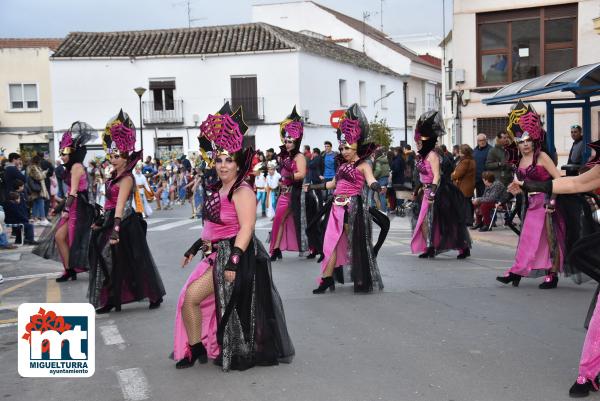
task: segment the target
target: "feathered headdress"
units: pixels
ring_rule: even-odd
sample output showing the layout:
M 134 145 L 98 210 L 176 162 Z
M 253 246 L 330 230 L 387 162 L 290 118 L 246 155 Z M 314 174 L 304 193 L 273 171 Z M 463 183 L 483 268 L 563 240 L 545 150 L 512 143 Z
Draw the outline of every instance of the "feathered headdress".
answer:
M 442 117 L 438 111 L 430 110 L 421 115 L 418 120 L 416 125 L 414 137 L 415 141 L 421 141 L 422 146 L 418 152 L 422 157 L 426 157 L 429 152 L 435 148 L 438 137 L 445 135 L 444 125 Z
M 234 113 L 227 101 L 218 112 L 213 115 L 209 114 L 205 121 L 203 121 L 200 127 L 200 134 L 199 138 L 201 154 L 207 157 L 210 151 L 213 160 L 219 156 L 224 154 L 230 156 L 235 160 L 239 167 L 237 178 L 229 194 L 230 200 L 234 191 L 251 171 L 254 151 L 250 146 L 243 150 L 243 137 L 249 128 L 244 121 L 242 108 L 240 106 Z
M 69 155 L 69 161 L 64 165 L 68 170 L 75 163 L 82 163 L 85 158 L 87 151 L 86 144 L 90 141 L 97 138 L 98 136 L 97 132 L 88 124 L 84 122 L 76 121 L 71 126 L 69 130 L 64 133 L 59 144 L 59 153 L 62 155 Z
M 142 150 L 135 152 L 136 133 L 134 124 L 127 113 L 120 109 L 119 113 L 110 119 L 107 123 L 102 137 L 104 149 L 108 156 L 116 156 L 128 159 L 126 167 L 126 171 L 131 171 L 142 157 Z
M 106 125 L 103 136 L 103 146 L 107 155 L 115 154 L 127 156 L 134 151 L 136 139 L 136 133 L 134 125 L 128 114 L 121 109 L 118 114 L 110 119 L 109 120 Z
M 509 122 L 506 130 L 512 140 L 519 142 L 529 137 L 534 142 L 540 142 L 544 140 L 544 132 L 542 126 L 540 115 L 535 110 L 532 105 L 525 105 L 520 99 L 519 102 L 513 107 L 509 113 Z
M 356 150 L 360 160 L 363 160 L 372 154 L 375 150 L 377 146 L 373 143 L 365 143 L 369 135 L 369 123 L 362 109 L 358 104 L 353 103 L 339 119 L 339 127 L 337 130 L 337 138 L 341 145 L 346 145 Z

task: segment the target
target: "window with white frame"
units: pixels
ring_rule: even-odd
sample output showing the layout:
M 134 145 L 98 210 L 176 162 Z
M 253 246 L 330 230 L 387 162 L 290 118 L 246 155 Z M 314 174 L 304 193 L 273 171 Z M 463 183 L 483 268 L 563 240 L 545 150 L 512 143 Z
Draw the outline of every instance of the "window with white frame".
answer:
M 381 108 L 383 109 L 387 109 L 387 92 L 386 85 L 380 85 L 380 90 Z
M 343 79 L 339 79 L 339 94 L 340 106 L 346 106 L 348 105 L 347 98 L 347 81 Z
M 365 107 L 367 106 L 367 99 L 366 82 L 364 81 L 359 81 L 359 102 L 360 106 Z
M 16 84 L 9 84 L 9 94 L 10 110 L 35 110 L 39 109 L 38 93 L 37 84 L 25 84 L 20 83 Z
M 149 88 L 152 92 L 153 106 L 154 111 L 160 111 L 175 110 L 174 97 L 174 92 L 176 88 L 174 79 L 163 79 L 161 80 L 151 80 L 149 83 Z

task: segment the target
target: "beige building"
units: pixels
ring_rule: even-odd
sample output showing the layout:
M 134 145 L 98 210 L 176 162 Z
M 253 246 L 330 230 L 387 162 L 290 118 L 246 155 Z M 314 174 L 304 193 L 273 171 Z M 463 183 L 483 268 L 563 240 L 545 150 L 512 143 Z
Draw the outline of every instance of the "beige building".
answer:
M 443 86 L 446 99 L 443 106 L 445 120 L 451 134 L 444 139 L 447 145 L 463 143 L 474 145 L 476 133 L 484 133 L 490 138 L 495 138 L 496 133 L 506 127 L 507 115 L 510 109 L 509 105 L 487 106 L 480 101 L 491 96 L 500 88 L 510 83 L 600 61 L 600 37 L 594 27 L 595 20 L 600 16 L 600 0 L 454 0 L 453 29 L 440 45 L 445 49 L 445 70 Z M 555 111 L 555 144 L 561 163 L 565 162 L 572 143 L 570 135 L 570 125 L 583 123 L 580 109 L 562 109 Z M 592 112 L 592 139 L 598 139 L 600 111 L 596 108 Z M 546 119 L 545 103 L 533 103 L 536 110 Z M 567 95 L 553 92 L 554 97 Z
M 61 39 L 0 39 L 0 151 L 6 155 L 11 152 L 18 152 L 26 156 L 36 151 L 41 151 L 53 154 L 50 149 L 53 132 L 52 102 L 49 57 L 62 41 Z

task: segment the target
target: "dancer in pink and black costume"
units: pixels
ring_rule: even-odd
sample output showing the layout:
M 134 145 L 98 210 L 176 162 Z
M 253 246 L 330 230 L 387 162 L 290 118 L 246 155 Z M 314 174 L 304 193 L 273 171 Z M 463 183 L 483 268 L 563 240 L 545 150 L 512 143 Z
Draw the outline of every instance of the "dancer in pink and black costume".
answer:
M 196 362 L 205 363 L 211 358 L 226 371 L 247 369 L 256 365 L 274 365 L 280 362 L 290 363 L 295 353 L 294 348 L 288 333 L 281 299 L 273 283 L 269 255 L 255 235 L 256 198 L 252 188 L 245 180 L 252 170 L 253 149 L 249 147 L 243 148 L 243 136 L 248 128 L 243 119 L 241 108 L 233 114 L 227 102 L 217 114 L 208 116 L 201 126 L 200 146 L 203 152 L 213 154 L 219 180 L 210 189 L 211 195 L 205 198 L 203 209 L 205 224 L 200 237 L 184 255 L 182 266 L 187 265 L 199 251 L 204 256 L 187 280 L 179 296 L 175 325 L 173 353 L 177 369 L 192 367 Z
M 142 151 L 134 151 L 136 136 L 135 128 L 128 115 L 121 110 L 118 115 L 109 120 L 103 135 L 103 144 L 114 170 L 110 178 L 106 181 L 104 214 L 94 223 L 90 247 L 90 278 L 88 294 L 90 303 L 96 307 L 96 314 L 109 313 L 113 308 L 120 312 L 122 304 L 149 299 L 151 309 L 159 308 L 165 294 L 163 283 L 147 243 L 146 238 L 147 225 L 141 214 L 135 212 L 132 204 L 136 189 L 135 180 L 131 172 L 142 156 Z
M 457 258 L 462 259 L 470 256 L 471 239 L 466 228 L 466 219 L 463 196 L 459 189 L 451 182 L 449 174 L 444 174 L 440 164 L 440 157 L 435 150 L 438 137 L 445 134 L 441 115 L 436 111 L 428 111 L 420 116 L 416 126 L 415 135 L 415 140 L 418 150 L 416 167 L 419 172 L 421 187 L 415 191 L 416 204 L 420 204 L 420 208 L 414 212 L 418 217 L 413 233 L 411 244 L 411 249 L 413 254 L 419 253 L 419 258 L 433 258 L 437 254 L 453 249 L 459 251 Z
M 282 251 L 297 251 L 303 254 L 308 248 L 308 240 L 306 234 L 306 209 L 304 205 L 306 200 L 306 195 L 302 190 L 302 185 L 306 172 L 306 160 L 300 149 L 303 133 L 303 120 L 297 113 L 295 106 L 290 114 L 280 125 L 280 134 L 283 144 L 277 157 L 281 168 L 280 194 L 277 203 L 271 233 L 270 248 L 271 262 L 282 258 Z
M 502 276 L 495 278 L 502 283 L 518 286 L 522 277 L 534 277 L 545 276 L 544 281 L 539 285 L 539 289 L 551 289 L 557 287 L 558 275 L 562 270 L 563 264 L 565 229 L 564 222 L 560 212 L 556 207 L 556 198 L 540 192 L 534 191 L 525 193 L 524 218 L 513 266 Z M 519 102 L 509 113 L 509 124 L 507 131 L 513 140 L 517 143 L 519 152 L 517 157 L 514 161 L 517 177 L 521 180 L 544 182 L 560 177 L 560 173 L 549 156 L 541 150 L 545 139 L 545 134 L 542 128 L 540 117 L 532 107 Z
M 381 212 L 368 206 L 368 189 L 379 193 L 382 189 L 373 175 L 371 165 L 365 161 L 374 151 L 377 145 L 365 142 L 369 134 L 369 124 L 360 106 L 353 104 L 345 113 L 341 120 L 337 133 L 338 139 L 343 147 L 342 154 L 343 160 L 333 180 L 325 183 L 307 185 L 308 189 L 316 190 L 335 189 L 333 197 L 327 203 L 323 209 L 309 225 L 319 224 L 323 228 L 323 251 L 324 258 L 321 264 L 321 275 L 318 288 L 313 291 L 314 295 L 324 293 L 327 289 L 336 290 L 333 276 L 335 267 L 349 268 L 355 292 L 371 292 L 374 287 L 383 290 L 383 283 L 376 260 L 377 254 L 389 230 L 389 219 Z M 374 248 L 372 242 L 372 219 L 382 227 L 378 241 Z
M 523 181 L 516 181 L 508 187 L 511 193 L 516 194 L 522 190 L 527 193 L 535 192 L 544 193 L 548 195 L 571 194 L 582 194 L 580 195 L 559 195 L 560 207 L 565 215 L 567 223 L 567 246 L 568 254 L 565 265 L 565 270 L 569 269 L 571 273 L 582 273 L 598 282 L 600 287 L 600 258 L 597 250 L 600 246 L 600 224 L 590 207 L 589 198 L 593 198 L 598 205 L 598 197 L 591 193 L 600 187 L 600 141 L 596 141 L 587 145 L 592 149 L 592 156 L 586 166 L 590 170 L 578 176 L 572 177 L 564 177 L 542 181 L 527 178 Z M 598 299 L 599 291 L 596 289 L 588 314 L 588 329 L 584 342 L 576 381 L 569 390 L 569 396 L 577 398 L 588 396 L 591 391 L 595 392 L 599 390 L 600 381 L 598 377 L 600 373 L 600 310 Z
M 89 186 L 87 173 L 83 163 L 87 150 L 85 144 L 91 140 L 97 138 L 97 133 L 87 123 L 76 121 L 63 135 L 59 144 L 59 153 L 64 165 L 66 174 L 64 180 L 67 187 L 67 198 L 63 204 L 54 211 L 58 213 L 53 225 L 44 231 L 39 240 L 39 244 L 34 248 L 33 253 L 47 259 L 57 260 L 63 264 L 64 274 L 55 281 L 64 282 L 70 279 L 76 280 L 77 274 L 89 270 L 89 244 L 91 232 L 90 228 L 95 218 L 96 212 L 93 201 L 89 200 Z

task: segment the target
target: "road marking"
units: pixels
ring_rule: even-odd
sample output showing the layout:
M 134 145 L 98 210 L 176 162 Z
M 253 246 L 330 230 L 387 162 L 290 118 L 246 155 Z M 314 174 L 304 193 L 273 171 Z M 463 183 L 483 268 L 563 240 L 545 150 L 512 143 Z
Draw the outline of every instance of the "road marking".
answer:
M 204 226 L 200 224 L 200 225 L 193 226 L 188 229 L 190 230 L 201 230 L 203 227 Z
M 193 223 L 196 221 L 192 220 L 188 219 L 188 220 L 175 221 L 175 222 L 162 225 L 155 227 L 150 228 L 146 231 L 152 232 L 150 231 L 164 231 L 181 226 Z
M 48 278 L 52 277 L 52 278 L 61 276 L 60 275 L 60 273 L 55 272 L 51 273 L 43 273 L 27 275 L 18 276 L 10 277 L 4 277 L 5 281 L 12 281 L 25 279 L 34 278 Z
M 117 371 L 117 374 L 123 395 L 126 401 L 140 401 L 148 399 L 150 395 L 150 391 L 147 379 L 140 368 L 131 368 Z
M 15 322 L 7 323 L 0 324 L 0 328 L 12 327 L 17 325 L 17 324 L 16 320 Z
M 15 291 L 20 288 L 30 284 L 40 279 L 38 278 L 32 278 L 28 280 L 5 289 L 1 291 L 0 292 L 0 297 L 7 295 Z
M 155 219 L 147 219 L 146 222 L 149 225 L 154 224 L 165 221 L 170 220 L 166 218 L 157 218 Z
M 61 292 L 60 287 L 57 282 L 53 279 L 48 279 L 47 282 L 46 296 L 48 304 L 49 303 L 60 303 L 61 301 Z
M 12 323 L 16 323 L 18 319 L 16 318 L 10 318 L 12 319 L 8 319 L 0 320 L 0 328 L 1 326 L 2 325 Z
M 105 344 L 108 345 L 114 345 L 123 344 L 124 342 L 123 338 L 119 332 L 116 325 L 105 325 L 103 326 L 99 326 L 101 335 Z

